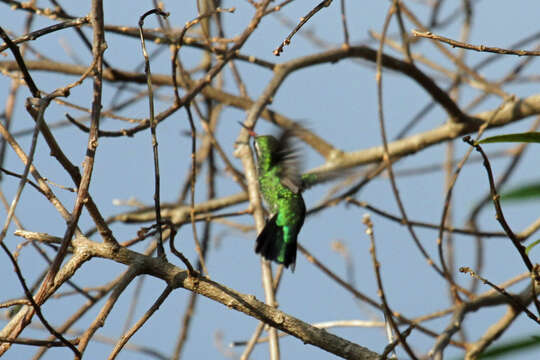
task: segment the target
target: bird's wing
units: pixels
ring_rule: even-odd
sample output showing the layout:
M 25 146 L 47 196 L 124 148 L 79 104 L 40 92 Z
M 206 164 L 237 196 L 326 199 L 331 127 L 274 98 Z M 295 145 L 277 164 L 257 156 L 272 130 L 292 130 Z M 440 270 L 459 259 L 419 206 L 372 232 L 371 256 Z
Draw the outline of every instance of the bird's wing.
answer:
M 301 158 L 300 153 L 293 143 L 292 138 L 294 134 L 294 130 L 287 129 L 282 131 L 282 132 L 278 138 L 278 146 L 275 155 L 274 162 L 281 170 L 279 175 L 281 180 L 281 183 L 295 193 L 299 193 L 302 189 L 301 166 Z
M 313 172 L 309 172 L 301 175 L 301 190 L 303 191 L 310 188 L 315 185 L 335 180 L 335 179 L 348 177 L 354 173 L 351 169 L 339 170 L 321 171 Z

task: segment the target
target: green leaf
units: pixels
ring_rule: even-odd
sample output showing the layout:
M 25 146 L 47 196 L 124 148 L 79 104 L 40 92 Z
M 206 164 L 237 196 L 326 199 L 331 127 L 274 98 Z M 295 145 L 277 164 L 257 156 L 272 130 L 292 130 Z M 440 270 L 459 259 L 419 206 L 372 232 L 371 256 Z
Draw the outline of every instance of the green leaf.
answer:
M 527 132 L 523 133 L 519 133 L 507 134 L 489 137 L 481 140 L 477 144 L 488 143 L 512 142 L 529 143 L 540 143 L 540 132 Z
M 523 184 L 508 190 L 509 191 L 503 191 L 501 195 L 501 200 L 506 201 L 510 200 L 511 201 L 516 201 L 531 200 L 540 197 L 540 181 L 535 183 Z
M 540 346 L 540 337 L 536 336 L 524 336 L 524 337 L 495 346 L 489 347 L 484 353 L 480 355 L 479 359 L 497 358 L 502 356 L 506 356 L 505 359 L 509 359 L 509 354 L 513 352 L 521 352 L 536 347 Z
M 540 239 L 537 240 L 527 246 L 525 252 L 526 250 L 526 254 L 529 254 L 530 250 L 538 244 L 540 243 Z

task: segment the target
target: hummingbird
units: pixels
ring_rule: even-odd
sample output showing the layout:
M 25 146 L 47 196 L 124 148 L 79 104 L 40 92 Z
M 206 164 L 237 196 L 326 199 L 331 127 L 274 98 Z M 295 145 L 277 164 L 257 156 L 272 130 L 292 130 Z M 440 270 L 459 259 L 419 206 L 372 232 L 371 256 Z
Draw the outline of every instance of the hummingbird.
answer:
M 283 130 L 277 138 L 271 135 L 258 135 L 248 129 L 254 138 L 254 146 L 256 151 L 258 166 L 258 179 L 261 192 L 269 211 L 270 215 L 263 230 L 259 233 L 256 241 L 255 252 L 261 255 L 268 260 L 272 260 L 287 267 L 291 266 L 292 271 L 294 271 L 297 249 L 297 237 L 303 225 L 306 214 L 306 207 L 302 195 L 302 191 L 309 186 L 316 179 L 310 174 L 301 176 L 299 152 L 292 145 L 291 139 L 294 134 L 294 130 Z

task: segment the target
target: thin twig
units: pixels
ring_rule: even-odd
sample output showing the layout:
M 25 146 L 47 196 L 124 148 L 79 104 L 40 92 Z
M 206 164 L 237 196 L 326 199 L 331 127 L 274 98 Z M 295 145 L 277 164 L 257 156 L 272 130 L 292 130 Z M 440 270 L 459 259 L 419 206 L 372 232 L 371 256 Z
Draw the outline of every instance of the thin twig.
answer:
M 401 12 L 401 0 L 393 0 L 395 10 L 401 37 L 402 39 L 402 45 L 406 58 L 409 63 L 413 63 L 413 58 L 411 54 L 409 37 L 405 29 L 403 18 Z
M 197 253 L 199 262 L 200 262 L 203 274 L 208 277 L 208 271 L 206 267 L 204 257 L 197 234 L 197 229 L 195 223 L 195 193 L 196 171 L 196 161 L 195 157 L 196 147 L 196 129 L 194 124 L 189 102 L 185 107 L 187 113 L 190 126 L 191 130 L 191 137 L 192 141 L 191 150 L 191 169 L 190 173 L 191 195 L 190 202 L 191 200 L 191 209 L 190 214 L 194 241 L 195 245 L 195 249 Z
M 0 36 L 5 42 L 7 47 L 9 47 L 18 65 L 19 69 L 22 73 L 25 81 L 33 97 L 40 98 L 40 92 L 37 87 L 29 73 L 24 60 L 19 50 L 17 45 L 13 42 L 5 32 L 1 26 L 0 28 Z
M 78 27 L 84 24 L 87 24 L 90 20 L 88 16 L 84 16 L 86 17 L 82 17 L 69 20 L 56 24 L 37 30 L 12 40 L 12 43 L 15 44 L 23 43 L 29 41 L 35 40 L 40 37 L 47 34 L 67 28 L 72 27 Z M 10 47 L 6 41 L 6 45 L 0 45 L 0 53 L 9 47 Z
M 130 330 L 123 334 L 108 357 L 109 360 L 114 360 L 124 346 L 129 340 L 159 308 L 174 289 L 169 286 L 168 285 L 159 297 L 150 308 L 133 326 Z
M 448 38 L 428 32 L 423 32 L 413 29 L 412 34 L 417 37 L 427 38 L 439 41 L 450 45 L 453 47 L 457 47 L 469 50 L 472 50 L 480 52 L 489 52 L 504 55 L 531 56 L 540 56 L 540 51 L 519 50 L 507 49 L 495 47 L 491 47 L 483 45 L 474 45 L 459 41 Z
M 86 330 L 80 337 L 79 350 L 83 353 L 94 335 L 98 328 L 102 327 L 106 319 L 112 310 L 119 298 L 121 294 L 125 291 L 127 287 L 139 273 L 140 269 L 136 266 L 131 266 L 125 273 L 115 287 L 113 291 L 103 306 L 99 313 Z
M 496 213 L 496 218 L 520 255 L 524 263 L 532 276 L 535 272 L 534 266 L 526 252 L 526 248 L 521 243 L 506 221 L 499 201 L 500 197 L 496 189 L 490 162 L 482 148 L 477 142 L 472 141 L 469 135 L 462 139 L 481 154 L 484 160 L 483 164 L 486 170 L 488 177 L 492 199 Z M 534 275 L 534 278 L 539 281 L 538 275 Z
M 158 144 L 156 132 L 157 121 L 154 116 L 153 90 L 152 86 L 150 65 L 146 48 L 143 32 L 144 19 L 149 15 L 156 14 L 167 18 L 169 14 L 158 9 L 152 9 L 143 14 L 139 19 L 139 29 L 142 51 L 145 61 L 145 72 L 147 81 L 149 110 L 150 115 L 150 127 L 152 139 L 152 144 L 154 164 L 154 173 L 155 185 L 154 202 L 156 218 L 156 222 L 158 225 L 158 241 L 157 256 L 161 258 L 165 259 L 166 257 L 163 245 L 163 235 L 160 224 L 161 224 L 160 184 L 159 156 L 158 149 Z
M 398 338 L 386 346 L 383 352 L 380 357 L 380 359 L 386 359 L 387 355 L 391 353 L 390 352 L 394 351 L 395 347 L 400 344 L 401 340 Z M 412 331 L 415 327 L 414 323 L 408 327 L 405 331 L 401 333 L 401 338 L 406 339 L 412 332 Z
M 175 248 L 174 244 L 174 240 L 177 232 L 172 222 L 167 222 L 170 228 L 170 236 L 169 243 L 171 252 L 175 255 L 185 264 L 187 269 L 190 276 L 197 276 L 197 273 L 196 273 L 188 259 L 180 252 Z
M 32 307 L 38 317 L 43 325 L 52 335 L 60 340 L 63 344 L 71 349 L 75 355 L 75 359 L 81 359 L 82 354 L 73 343 L 69 341 L 60 333 L 55 330 L 48 322 L 45 318 L 41 311 L 41 307 L 37 304 L 29 290 L 26 284 L 26 282 L 22 274 L 19 266 L 17 262 L 7 247 L 3 242 L 0 242 L 0 245 L 10 260 L 14 268 L 14 270 L 24 291 L 28 301 L 30 301 Z
M 103 9 L 101 0 L 92 0 L 90 20 L 93 28 L 93 43 L 92 47 L 93 61 L 93 68 L 94 72 L 92 110 L 90 132 L 88 137 L 86 153 L 85 159 L 83 163 L 83 173 L 78 186 L 78 190 L 76 200 L 64 235 L 63 242 L 52 264 L 40 290 L 37 296 L 39 301 L 45 294 L 47 288 L 52 288 L 55 276 L 61 264 L 64 259 L 70 242 L 76 230 L 78 222 L 82 212 L 83 206 L 89 202 L 87 197 L 93 170 L 94 162 L 98 144 L 98 133 L 101 107 L 102 87 L 102 82 L 103 54 L 106 49 L 103 28 Z M 40 127 L 40 123 L 38 119 L 38 127 Z
M 346 12 L 345 0 L 341 0 L 341 16 L 343 32 L 344 40 L 344 44 L 347 48 L 348 47 L 350 46 L 349 35 Z
M 43 340 L 23 338 L 19 337 L 15 339 L 6 338 L 4 337 L 0 337 L 0 343 L 6 343 L 26 345 L 44 347 L 63 347 L 67 345 L 61 341 L 55 341 Z M 73 345 L 77 345 L 79 341 L 78 338 L 70 341 Z
M 405 223 L 403 219 L 399 217 L 384 211 L 378 208 L 371 205 L 364 201 L 359 201 L 350 197 L 346 198 L 347 203 L 350 203 L 366 209 L 386 218 L 405 226 Z M 503 232 L 492 232 L 478 231 L 460 228 L 456 228 L 452 227 L 443 227 L 444 232 L 475 236 L 494 237 L 499 238 L 506 237 L 506 234 Z M 440 230 L 440 224 L 429 223 L 416 221 L 413 221 L 409 219 L 409 223 L 413 226 L 423 227 L 436 230 Z
M 444 271 L 439 268 L 434 262 L 421 243 L 418 238 L 415 231 L 409 222 L 404 206 L 402 202 L 394 175 L 387 138 L 384 117 L 382 79 L 382 71 L 383 51 L 384 41 L 390 21 L 395 11 L 394 5 L 392 5 L 386 16 L 380 41 L 376 60 L 376 76 L 377 88 L 378 110 L 379 125 L 383 146 L 382 145 L 383 150 L 382 159 L 388 173 L 389 178 L 393 193 L 401 215 L 414 242 L 424 258 L 427 262 L 440 276 L 444 277 Z
M 305 248 L 302 245 L 298 244 L 298 249 L 307 259 L 311 263 L 318 268 L 325 274 L 346 290 L 352 294 L 357 298 L 365 302 L 376 309 L 382 310 L 382 306 L 374 300 L 364 294 L 356 289 L 336 274 L 314 256 Z M 397 317 L 400 322 L 411 325 L 415 324 L 416 325 L 416 329 L 429 336 L 435 337 L 439 336 L 439 334 L 423 326 L 417 324 L 418 322 L 407 318 L 399 313 Z M 465 348 L 465 344 L 455 341 L 451 341 L 451 344 L 461 348 Z
M 387 301 L 380 273 L 380 264 L 377 258 L 373 225 L 373 224 L 368 213 L 363 216 L 362 222 L 366 227 L 366 233 L 369 237 L 371 246 L 369 251 L 371 255 L 374 270 L 378 289 L 377 293 L 382 303 L 382 308 L 386 321 L 389 323 L 392 330 L 397 336 L 402 346 L 412 359 L 417 359 L 416 355 L 405 340 L 405 337 L 400 332 L 394 319 L 394 313 L 390 308 Z
M 473 296 L 470 292 L 458 286 L 452 277 L 444 256 L 443 241 L 443 231 L 447 219 L 447 215 L 449 210 L 454 188 L 461 171 L 464 165 L 472 153 L 472 147 L 465 154 L 457 166 L 451 179 L 447 187 L 443 209 L 441 216 L 439 231 L 437 239 L 437 245 L 439 258 L 446 279 L 450 285 L 450 288 L 453 296 L 456 301 L 460 301 L 457 291 L 461 291 L 469 296 Z M 503 101 L 492 115 L 479 129 L 477 135 L 477 140 L 481 137 L 488 126 L 498 114 L 506 105 L 508 101 Z
M 279 56 L 283 51 L 284 47 L 290 44 L 292 38 L 309 19 L 322 9 L 325 7 L 329 7 L 333 0 L 323 0 L 309 12 L 306 16 L 302 17 L 298 24 L 291 32 L 281 44 L 280 46 L 273 51 L 274 56 Z
M 486 170 L 489 182 L 492 199 L 496 213 L 496 218 L 510 239 L 512 243 L 520 255 L 522 260 L 531 274 L 532 290 L 534 293 L 536 288 L 535 283 L 540 281 L 540 276 L 537 267 L 533 265 L 526 251 L 526 248 L 521 243 L 518 238 L 510 227 L 505 218 L 500 203 L 500 197 L 497 192 L 494 179 L 489 160 L 482 148 L 477 142 L 473 142 L 469 136 L 463 137 L 463 140 L 476 149 L 481 154 L 484 159 L 483 164 Z M 540 314 L 540 302 L 536 295 L 533 300 L 538 313 Z
M 498 286 L 487 279 L 479 275 L 468 267 L 460 267 L 459 270 L 460 272 L 469 274 L 472 277 L 476 278 L 491 287 L 499 293 L 506 297 L 513 306 L 517 309 L 524 312 L 528 317 L 539 324 L 540 324 L 540 318 L 531 312 L 519 299 L 508 293 L 505 289 Z

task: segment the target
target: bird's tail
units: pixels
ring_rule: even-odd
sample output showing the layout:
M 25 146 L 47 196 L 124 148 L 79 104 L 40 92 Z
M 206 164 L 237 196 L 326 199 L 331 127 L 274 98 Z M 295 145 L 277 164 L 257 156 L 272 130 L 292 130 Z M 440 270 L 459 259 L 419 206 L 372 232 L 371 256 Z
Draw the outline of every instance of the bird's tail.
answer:
M 267 222 L 261 233 L 257 236 L 256 243 L 255 252 L 261 255 L 268 260 L 271 260 L 284 265 L 286 267 L 291 266 L 292 271 L 294 271 L 296 258 L 297 244 L 297 232 L 290 233 L 283 227 L 276 225 L 277 213 Z

